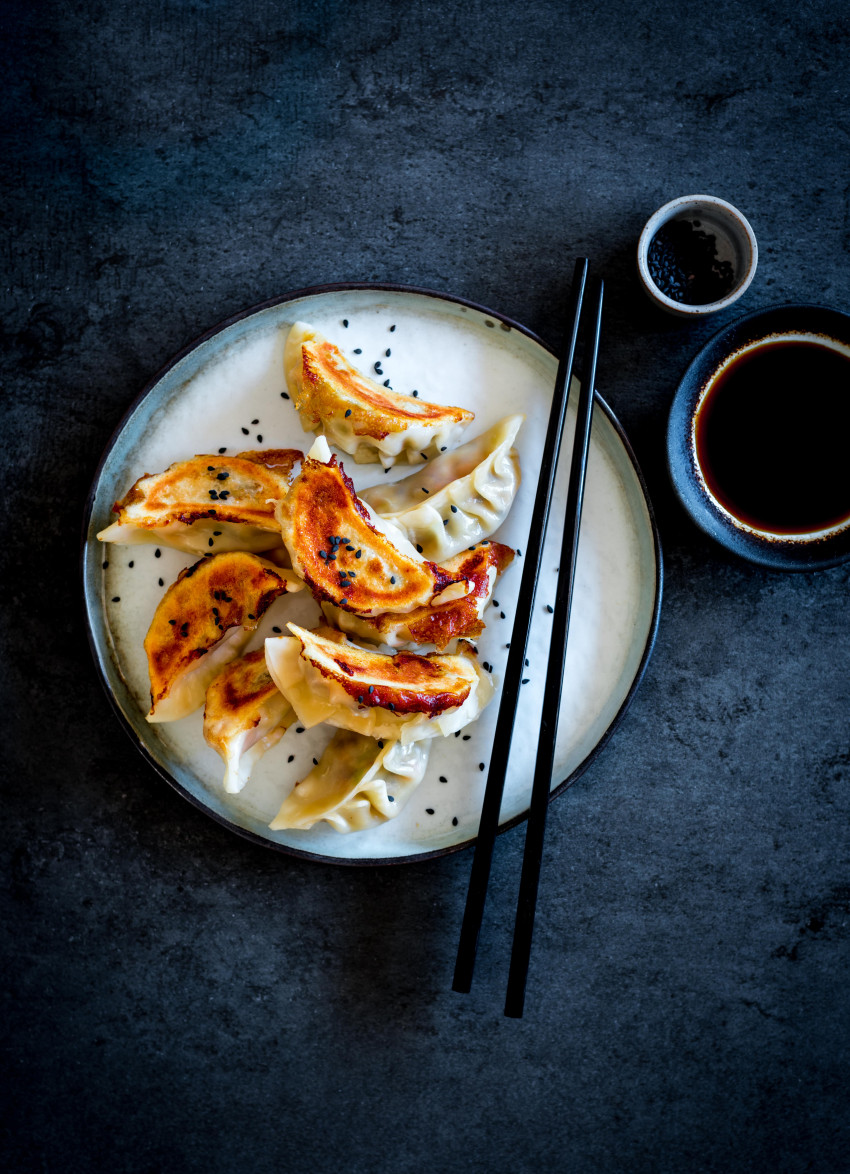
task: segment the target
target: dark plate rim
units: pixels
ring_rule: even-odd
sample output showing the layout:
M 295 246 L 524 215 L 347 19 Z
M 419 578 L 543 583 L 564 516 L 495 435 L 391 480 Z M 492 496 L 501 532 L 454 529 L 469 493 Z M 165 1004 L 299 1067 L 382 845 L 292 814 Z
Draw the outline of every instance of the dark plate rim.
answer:
M 835 567 L 850 559 L 850 528 L 808 544 L 777 539 L 763 539 L 736 527 L 717 510 L 697 481 L 689 442 L 690 418 L 697 399 L 707 379 L 724 359 L 749 339 L 759 337 L 752 328 L 776 318 L 798 315 L 816 318 L 821 315 L 843 326 L 844 340 L 850 344 L 850 314 L 836 306 L 813 303 L 786 302 L 752 311 L 726 324 L 710 337 L 689 363 L 675 391 L 668 416 L 666 454 L 668 474 L 678 500 L 694 524 L 726 550 L 746 561 L 774 571 L 804 573 Z M 795 323 L 804 329 L 829 335 L 824 323 L 819 330 L 810 323 Z M 782 325 L 779 329 L 792 329 L 791 322 Z
M 182 786 L 154 757 L 132 728 L 110 686 L 94 636 L 86 587 L 86 557 L 91 519 L 98 487 L 106 461 L 131 416 L 169 371 L 199 346 L 237 322 L 263 311 L 306 297 L 329 293 L 353 291 L 381 292 L 421 295 L 472 309 L 526 336 L 555 358 L 557 354 L 535 333 L 509 317 L 473 301 L 427 288 L 391 283 L 343 282 L 323 284 L 294 290 L 236 313 L 201 334 L 175 354 L 148 382 L 126 410 L 109 438 L 96 468 L 84 506 L 81 537 L 80 568 L 87 638 L 100 681 L 125 733 L 154 770 L 190 804 L 226 829 L 259 846 L 313 862 L 334 866 L 369 867 L 419 863 L 452 854 L 475 844 L 477 837 L 414 855 L 391 857 L 334 858 L 267 839 L 230 821 L 206 806 Z M 576 768 L 550 792 L 550 802 L 572 785 L 590 766 L 615 732 L 644 677 L 657 638 L 663 590 L 663 558 L 659 532 L 647 485 L 629 440 L 613 411 L 596 391 L 594 404 L 604 412 L 623 446 L 637 476 L 650 522 L 655 560 L 655 595 L 651 622 L 641 659 L 630 687 L 617 712 L 593 748 Z M 526 810 L 499 826 L 498 834 L 508 831 L 528 818 Z

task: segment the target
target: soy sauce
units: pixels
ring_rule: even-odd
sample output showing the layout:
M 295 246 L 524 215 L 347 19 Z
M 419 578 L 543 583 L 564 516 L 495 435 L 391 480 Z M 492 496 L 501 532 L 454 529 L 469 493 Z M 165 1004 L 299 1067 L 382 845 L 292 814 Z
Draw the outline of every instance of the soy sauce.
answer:
M 695 424 L 696 456 L 709 491 L 735 517 L 753 528 L 777 534 L 805 534 L 827 529 L 850 518 L 850 357 L 816 341 L 768 340 L 733 359 L 711 385 L 697 413 Z

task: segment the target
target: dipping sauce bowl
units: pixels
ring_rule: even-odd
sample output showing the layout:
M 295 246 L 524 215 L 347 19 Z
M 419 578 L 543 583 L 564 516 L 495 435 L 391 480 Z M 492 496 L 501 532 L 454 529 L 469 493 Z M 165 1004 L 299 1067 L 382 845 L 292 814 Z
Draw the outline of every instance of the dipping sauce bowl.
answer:
M 668 424 L 668 467 L 676 493 L 693 520 L 716 541 L 747 560 L 777 569 L 808 570 L 834 565 L 850 558 L 850 316 L 836 309 L 809 305 L 786 305 L 755 312 L 727 326 L 711 339 L 690 364 L 674 396 Z

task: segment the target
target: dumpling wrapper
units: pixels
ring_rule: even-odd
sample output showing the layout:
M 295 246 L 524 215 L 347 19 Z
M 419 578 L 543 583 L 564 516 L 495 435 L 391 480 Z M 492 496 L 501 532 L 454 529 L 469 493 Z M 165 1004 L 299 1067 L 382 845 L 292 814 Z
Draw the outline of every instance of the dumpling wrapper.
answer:
M 144 642 L 150 676 L 152 706 L 146 720 L 153 723 L 177 720 L 193 712 L 203 704 L 209 684 L 222 668 L 240 655 L 266 609 L 278 595 L 303 589 L 303 583 L 290 571 L 281 570 L 254 553 L 230 552 L 209 556 L 183 570 L 161 599 Z
M 236 456 L 200 455 L 171 465 L 165 472 L 139 478 L 125 496 L 112 507 L 119 519 L 96 535 L 100 541 L 130 545 L 152 543 L 197 554 L 235 550 L 258 552 L 281 547 L 281 540 L 274 514 L 274 500 L 286 496 L 295 464 L 303 458 L 301 451 L 271 449 L 240 453 Z
M 512 445 L 525 418 L 521 413 L 504 418 L 486 432 L 454 451 L 440 455 L 421 470 L 394 484 L 374 486 L 361 492 L 361 498 L 382 517 L 396 525 L 426 558 L 443 564 L 451 557 L 495 533 L 508 514 L 520 484 L 520 464 L 518 454 Z
M 334 344 L 306 323 L 296 322 L 290 329 L 284 348 L 284 371 L 288 388 L 306 431 L 322 431 L 335 446 L 352 455 L 357 463 L 380 463 L 385 467 L 404 462 L 417 464 L 440 451 L 458 445 L 463 431 L 474 418 L 474 413 L 459 407 L 447 407 L 395 392 L 357 371 Z
M 277 505 L 276 513 L 280 531 L 294 570 L 304 579 L 318 603 L 326 601 L 357 615 L 377 615 L 388 611 L 406 613 L 418 607 L 465 596 L 471 588 L 462 575 L 451 573 L 423 558 L 395 527 L 378 519 L 358 499 L 352 483 L 323 438 L 319 438 L 306 458 L 285 499 Z M 327 461 L 316 458 L 327 455 Z
M 397 815 L 423 778 L 427 767 L 431 742 L 425 741 L 404 745 L 397 741 L 384 743 L 349 730 L 337 730 L 317 764 L 303 780 L 297 783 L 269 826 L 273 830 L 293 829 L 306 830 L 323 820 L 342 833 L 363 830 L 379 826 Z
M 275 685 L 267 668 L 263 649 L 258 649 L 227 665 L 211 682 L 206 693 L 203 730 L 205 739 L 224 760 L 226 767 L 223 784 L 226 793 L 238 793 L 244 788 L 255 765 L 264 754 L 280 740 L 288 727 L 295 719 L 294 711 Z
M 359 638 L 394 648 L 416 645 L 432 644 L 441 650 L 456 638 L 476 639 L 484 629 L 483 613 L 492 596 L 497 576 L 503 572 L 514 558 L 514 550 L 502 544 L 483 542 L 470 551 L 465 551 L 446 562 L 443 569 L 460 574 L 474 586 L 469 594 L 462 599 L 433 607 L 420 608 L 402 616 L 391 613 L 370 617 L 355 616 L 327 602 L 322 603 L 323 612 L 330 623 L 344 632 Z
M 265 645 L 266 663 L 275 682 L 294 709 L 300 721 L 307 729 L 322 722 L 377 738 L 398 739 L 405 745 L 430 737 L 450 735 L 477 718 L 494 693 L 491 677 L 479 664 L 471 646 L 462 641 L 457 656 L 434 653 L 422 656 L 402 651 L 393 656 L 360 648 L 329 628 L 311 632 L 289 622 L 290 637 L 268 638 Z

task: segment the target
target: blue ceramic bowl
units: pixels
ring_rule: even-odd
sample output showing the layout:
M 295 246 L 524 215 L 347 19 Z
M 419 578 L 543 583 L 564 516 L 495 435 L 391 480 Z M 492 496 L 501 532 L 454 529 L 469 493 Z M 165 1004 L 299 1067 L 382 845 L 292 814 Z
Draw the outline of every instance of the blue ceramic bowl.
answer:
M 759 529 L 737 518 L 713 496 L 697 459 L 695 429 L 697 411 L 722 366 L 732 357 L 756 344 L 786 339 L 818 343 L 838 349 L 850 359 L 850 315 L 836 309 L 806 304 L 786 304 L 751 313 L 723 328 L 703 347 L 688 368 L 675 393 L 668 422 L 667 447 L 668 467 L 672 483 L 684 507 L 696 524 L 728 550 L 749 561 L 777 570 L 809 571 L 836 565 L 850 558 L 850 456 L 845 520 L 818 533 L 790 535 Z M 805 390 L 801 389 L 799 411 L 807 410 Z

